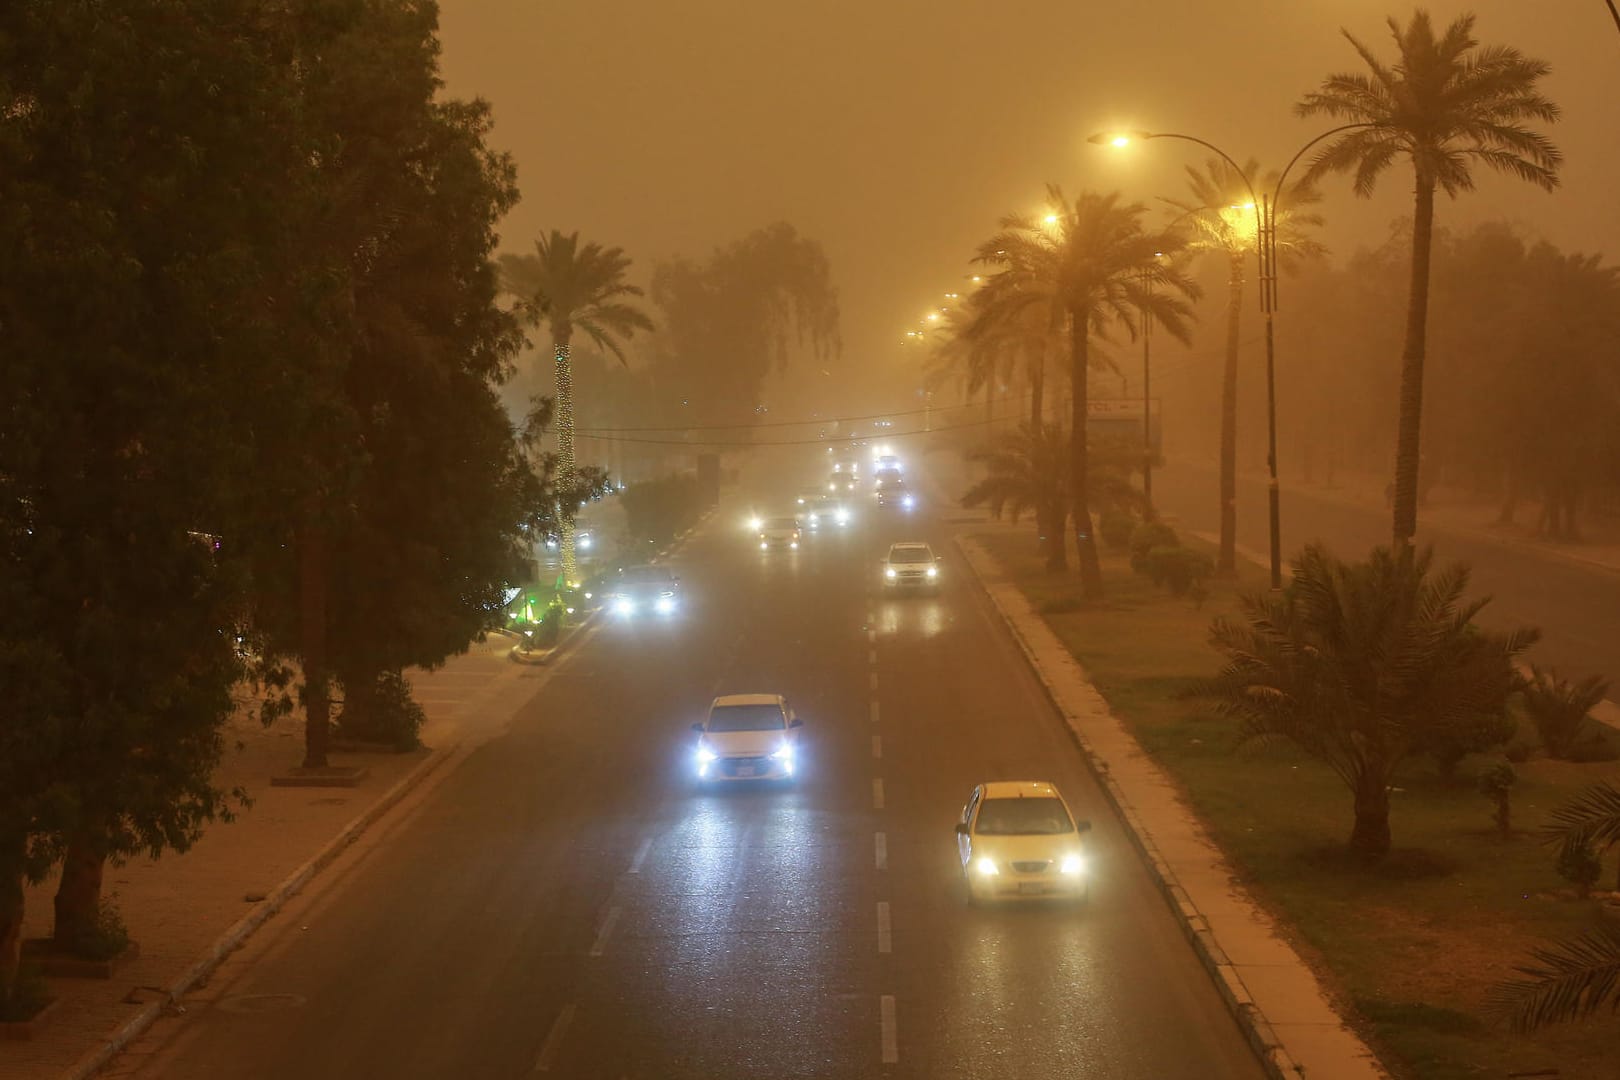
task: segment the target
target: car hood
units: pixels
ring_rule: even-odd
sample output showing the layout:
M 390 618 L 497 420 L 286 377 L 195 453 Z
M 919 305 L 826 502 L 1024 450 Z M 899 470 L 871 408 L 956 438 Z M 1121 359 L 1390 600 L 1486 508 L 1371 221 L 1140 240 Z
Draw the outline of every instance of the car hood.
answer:
M 1050 835 L 974 836 L 972 846 L 974 856 L 985 856 L 997 861 L 1018 861 L 1059 860 L 1066 855 L 1082 853 L 1083 845 L 1077 832 Z
M 663 583 L 655 584 L 640 583 L 620 585 L 615 589 L 614 595 L 640 601 L 651 600 L 666 595 L 672 595 L 675 591 L 675 586 L 671 583 Z
M 757 731 L 705 733 L 703 737 L 704 745 L 718 756 L 766 756 L 775 751 L 783 744 L 785 733 L 779 730 L 769 731 Z

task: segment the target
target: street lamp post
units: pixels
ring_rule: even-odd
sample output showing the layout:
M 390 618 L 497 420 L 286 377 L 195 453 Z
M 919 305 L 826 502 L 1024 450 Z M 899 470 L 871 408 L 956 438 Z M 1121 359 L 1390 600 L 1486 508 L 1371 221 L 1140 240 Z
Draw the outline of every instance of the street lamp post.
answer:
M 1308 150 L 1326 138 L 1344 131 L 1372 125 L 1364 121 L 1339 126 L 1322 133 L 1305 144 L 1290 160 L 1280 174 L 1273 191 L 1257 198 L 1248 179 L 1230 156 L 1205 140 L 1187 134 L 1138 132 L 1094 134 L 1087 141 L 1122 147 L 1133 141 L 1144 141 L 1155 138 L 1173 138 L 1193 142 L 1214 152 L 1230 166 L 1248 190 L 1255 210 L 1257 230 L 1256 244 L 1259 267 L 1259 295 L 1265 330 L 1267 411 L 1270 583 L 1273 590 L 1281 589 L 1281 534 L 1276 419 L 1274 314 L 1278 305 L 1277 282 L 1276 213 L 1288 173 Z

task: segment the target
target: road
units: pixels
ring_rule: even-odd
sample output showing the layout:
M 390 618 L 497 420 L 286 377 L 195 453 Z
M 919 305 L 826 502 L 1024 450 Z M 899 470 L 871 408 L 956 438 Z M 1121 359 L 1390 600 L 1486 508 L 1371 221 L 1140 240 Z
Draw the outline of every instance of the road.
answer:
M 1463 533 L 1424 526 L 1420 510 L 1419 543 L 1432 543 L 1439 559 L 1465 561 L 1472 569 L 1472 594 L 1494 597 L 1480 618 L 1487 626 L 1539 626 L 1543 637 L 1529 658 L 1571 676 L 1601 675 L 1611 683 L 1611 699 L 1620 696 L 1620 574 L 1597 567 L 1588 567 Z M 1308 541 L 1321 540 L 1340 555 L 1361 555 L 1377 544 L 1389 544 L 1389 516 L 1376 508 L 1339 502 L 1284 487 L 1282 494 L 1283 553 L 1285 561 Z M 1154 495 L 1160 508 L 1192 530 L 1218 533 L 1216 471 L 1179 462 L 1154 472 Z M 1237 543 L 1265 556 L 1269 549 L 1266 485 L 1262 477 L 1239 475 Z
M 949 543 L 950 524 L 870 509 L 848 533 L 817 536 L 797 553 L 758 553 L 731 514 L 715 517 L 675 560 L 688 605 L 669 622 L 607 622 L 566 659 L 505 735 L 475 751 L 309 910 L 272 921 L 247 957 L 233 959 L 133 1075 L 171 1080 L 355 1077 L 826 1078 L 921 1077 L 1257 1078 L 1263 1074 L 1017 650 Z M 951 827 L 973 784 L 991 778 L 1051 778 L 1092 823 L 1094 881 L 1088 906 L 967 907 Z M 717 692 L 782 691 L 807 721 L 804 777 L 793 789 L 698 792 L 690 780 L 691 724 Z M 874 569 L 889 541 L 922 537 L 947 554 L 939 597 L 882 598 Z

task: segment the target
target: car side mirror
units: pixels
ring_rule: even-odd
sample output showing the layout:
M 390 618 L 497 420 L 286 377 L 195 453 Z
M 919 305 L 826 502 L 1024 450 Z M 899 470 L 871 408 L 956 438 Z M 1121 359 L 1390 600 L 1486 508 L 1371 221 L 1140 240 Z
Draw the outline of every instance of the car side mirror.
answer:
M 1081 820 L 1076 822 L 1076 831 L 1082 833 L 1091 831 L 1092 823 L 1088 820 Z
M 704 729 L 704 725 L 700 722 L 690 724 L 691 730 L 701 733 Z
M 956 834 L 965 836 L 969 834 L 969 827 L 967 823 L 963 822 L 956 823 L 955 830 Z
M 788 724 L 788 728 L 802 728 L 804 725 L 804 719 L 795 716 Z

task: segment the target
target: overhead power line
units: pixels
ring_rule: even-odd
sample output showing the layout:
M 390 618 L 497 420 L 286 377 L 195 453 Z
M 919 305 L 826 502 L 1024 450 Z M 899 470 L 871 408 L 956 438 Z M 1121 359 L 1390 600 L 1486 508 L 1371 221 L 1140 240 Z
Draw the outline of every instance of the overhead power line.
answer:
M 692 440 L 674 439 L 655 439 L 613 435 L 595 435 L 580 431 L 575 432 L 576 438 L 607 442 L 694 447 L 730 447 L 749 448 L 804 445 L 824 445 L 875 440 L 886 441 L 1015 421 L 1022 418 L 1005 416 L 956 424 L 935 426 L 928 430 L 886 432 L 876 435 L 857 435 L 807 439 L 792 439 L 763 441 L 696 439 Z
M 655 432 L 741 430 L 795 426 L 825 425 L 917 415 L 927 412 L 976 407 L 982 403 L 969 401 L 957 404 L 925 406 L 921 408 L 853 416 L 834 416 L 802 420 L 764 421 L 753 423 L 626 427 L 604 427 L 576 428 L 576 434 L 587 432 Z M 1016 401 L 1028 398 L 1029 394 L 1025 394 L 999 398 L 998 401 Z

